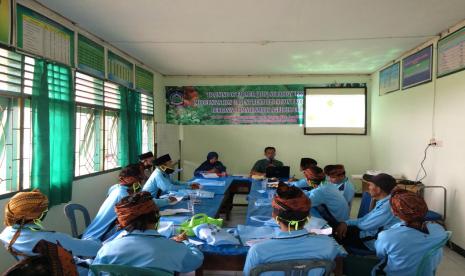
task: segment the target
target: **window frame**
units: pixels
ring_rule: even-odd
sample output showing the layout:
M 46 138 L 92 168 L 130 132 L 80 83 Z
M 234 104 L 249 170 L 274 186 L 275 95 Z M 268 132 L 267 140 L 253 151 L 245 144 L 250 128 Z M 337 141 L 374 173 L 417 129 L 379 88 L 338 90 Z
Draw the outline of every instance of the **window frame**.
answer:
M 155 134 L 156 130 L 155 113 L 155 106 L 154 101 L 155 101 L 153 93 L 141 92 L 137 92 L 141 94 L 141 118 L 143 124 L 144 117 L 151 117 L 152 122 L 153 126 L 153 131 L 152 136 L 153 138 L 152 149 L 153 147 L 152 151 L 156 156 L 156 138 Z M 142 110 L 143 110 L 142 105 L 142 95 L 146 95 L 147 96 L 152 100 L 151 105 L 152 103 L 152 114 L 148 113 L 149 112 L 145 113 Z M 141 133 L 141 134 L 143 138 L 143 133 Z

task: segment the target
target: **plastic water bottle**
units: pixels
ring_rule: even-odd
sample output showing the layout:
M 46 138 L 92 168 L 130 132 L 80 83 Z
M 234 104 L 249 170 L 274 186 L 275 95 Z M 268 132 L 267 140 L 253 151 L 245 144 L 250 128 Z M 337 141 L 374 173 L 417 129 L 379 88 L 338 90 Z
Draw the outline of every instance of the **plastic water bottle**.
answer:
M 262 181 L 261 185 L 262 183 L 262 190 L 266 190 L 267 188 L 268 183 L 268 179 L 266 178 L 263 180 Z

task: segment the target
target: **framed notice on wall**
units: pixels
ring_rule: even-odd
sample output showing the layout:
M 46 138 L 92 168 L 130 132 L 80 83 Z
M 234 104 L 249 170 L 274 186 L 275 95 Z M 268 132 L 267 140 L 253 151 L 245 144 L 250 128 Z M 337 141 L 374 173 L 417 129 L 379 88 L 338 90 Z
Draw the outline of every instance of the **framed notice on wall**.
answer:
M 121 57 L 110 51 L 108 51 L 108 79 L 130 88 L 133 88 L 133 64 L 125 59 Z
M 84 36 L 80 34 L 78 35 L 77 60 L 77 67 L 82 70 L 97 77 L 104 78 L 105 76 L 105 60 L 104 47 Z
M 432 64 L 433 46 L 431 45 L 407 57 L 402 60 L 402 89 L 406 89 L 431 81 L 432 77 Z
M 437 76 L 440 77 L 465 69 L 465 27 L 453 33 L 438 41 L 437 74 Z
M 67 65 L 74 66 L 74 32 L 71 30 L 48 18 L 30 9 L 20 5 L 17 5 L 17 24 L 16 28 L 17 34 L 17 47 L 20 49 Z
M 400 62 L 396 62 L 390 66 L 380 71 L 379 76 L 379 95 L 383 95 L 392 92 L 399 90 L 400 86 Z
M 11 34 L 11 4 L 10 0 L 0 0 L 0 44 L 4 44 L 8 45 L 10 44 Z

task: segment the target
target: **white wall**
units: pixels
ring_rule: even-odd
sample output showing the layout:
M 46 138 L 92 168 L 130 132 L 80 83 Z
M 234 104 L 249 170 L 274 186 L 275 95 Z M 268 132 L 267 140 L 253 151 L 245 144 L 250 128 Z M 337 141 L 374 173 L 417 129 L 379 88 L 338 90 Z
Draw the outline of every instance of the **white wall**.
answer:
M 453 231 L 452 241 L 465 249 L 465 200 L 465 190 L 463 186 L 463 172 L 465 168 L 465 148 L 463 144 L 465 140 L 465 129 L 462 122 L 465 117 L 465 72 L 463 71 L 436 80 L 436 97 L 434 97 L 434 84 L 430 83 L 422 85 L 403 91 L 398 91 L 382 96 L 378 96 L 379 86 L 378 73 L 373 74 L 372 91 L 372 159 L 374 168 L 404 175 L 410 179 L 415 179 L 423 156 L 423 152 L 429 140 L 433 135 L 433 120 L 434 122 L 436 138 L 443 142 L 443 146 L 429 149 L 425 165 L 428 175 L 423 182 L 427 185 L 441 185 L 446 187 L 448 192 L 447 227 Z M 427 204 L 433 209 L 442 212 L 443 197 L 441 192 L 435 191 L 426 193 Z M 435 108 L 432 107 L 435 99 Z
M 91 220 L 95 216 L 101 204 L 106 196 L 107 191 L 110 186 L 118 181 L 117 179 L 118 171 L 108 173 L 92 177 L 84 178 L 73 182 L 72 200 L 71 202 L 82 204 L 87 208 L 91 216 Z M 64 214 L 63 209 L 65 203 L 51 208 L 44 220 L 43 224 L 46 229 L 71 234 L 70 224 Z M 4 271 L 15 262 L 13 257 L 5 250 L 0 250 L 0 271 Z M 3 222 L 4 216 L 4 207 L 9 199 L 0 200 L 0 221 Z M 83 220 L 78 216 L 79 232 L 82 232 L 84 228 Z M 1 231 L 2 231 L 4 227 L 2 222 Z
M 184 173 L 183 178 L 190 178 L 194 169 L 204 161 L 208 152 L 213 150 L 218 152 L 221 160 L 227 166 L 230 173 L 242 174 L 248 173 L 256 160 L 263 158 L 263 148 L 269 145 L 277 147 L 277 159 L 291 166 L 291 174 L 302 177 L 299 171 L 300 158 L 309 156 L 317 159 L 322 166 L 332 163 L 345 163 L 348 174 L 358 174 L 370 168 L 370 135 L 364 136 L 355 136 L 333 135 L 315 136 L 303 135 L 302 127 L 295 125 L 217 125 L 213 126 L 182 126 L 183 135 L 182 153 Z M 340 76 L 304 76 L 246 77 L 173 77 L 167 76 L 164 81 L 166 86 L 199 85 L 247 85 L 260 84 L 264 85 L 271 84 L 316 84 L 354 82 L 366 82 L 370 92 L 370 76 L 354 76 L 342 75 Z

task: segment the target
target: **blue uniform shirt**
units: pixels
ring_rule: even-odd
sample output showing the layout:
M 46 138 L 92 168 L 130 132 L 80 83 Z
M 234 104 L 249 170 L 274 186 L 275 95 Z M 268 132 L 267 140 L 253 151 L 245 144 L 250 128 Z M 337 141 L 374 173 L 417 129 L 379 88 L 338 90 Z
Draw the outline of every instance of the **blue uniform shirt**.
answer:
M 101 206 L 96 216 L 91 223 L 87 228 L 83 234 L 82 238 L 85 239 L 104 240 L 105 234 L 109 232 L 114 225 L 117 217 L 114 207 L 121 199 L 129 195 L 128 189 L 132 189 L 132 186 L 127 186 L 118 184 L 114 184 L 109 190 L 107 197 Z M 169 199 L 154 199 L 155 202 L 160 208 L 169 204 Z
M 296 181 L 289 182 L 289 185 L 301 188 L 308 188 L 309 186 L 306 178 L 303 178 Z
M 357 226 L 360 230 L 360 238 L 369 237 L 375 237 L 379 230 L 384 230 L 389 228 L 400 221 L 397 217 L 394 216 L 391 210 L 391 206 L 389 201 L 390 195 L 376 202 L 374 209 L 364 216 L 360 218 L 347 220 L 346 224 L 350 226 Z M 370 250 L 374 250 L 374 238 L 373 240 L 365 241 L 364 243 Z
M 175 191 L 180 189 L 184 189 L 188 188 L 185 183 L 177 181 L 170 179 L 169 175 L 164 172 L 159 168 L 156 168 L 147 181 L 144 185 L 142 190 L 150 192 L 155 199 L 159 189 L 164 193 L 171 191 Z
M 21 229 L 20 235 L 13 245 L 14 250 L 29 256 L 38 255 L 32 252 L 35 245 L 42 239 L 54 243 L 59 242 L 64 249 L 71 251 L 74 256 L 89 257 L 94 257 L 101 246 L 100 241 L 88 240 L 83 240 L 74 238 L 64 233 L 41 230 L 35 230 L 36 226 L 33 224 L 26 224 L 23 229 Z M 0 239 L 3 243 L 6 248 L 16 232 L 18 226 L 13 227 L 9 226 L 4 229 L 0 235 Z M 32 230 L 28 227 L 35 228 Z
M 427 227 L 429 234 L 427 234 L 407 226 L 402 222 L 394 225 L 390 228 L 380 233 L 375 243 L 376 253 L 379 258 L 385 260 L 387 257 L 387 264 L 384 270 L 388 275 L 405 276 L 416 275 L 417 270 L 423 256 L 431 249 L 442 242 L 448 236 L 441 225 L 434 223 L 428 223 Z M 443 251 L 442 248 L 427 261 L 423 276 L 433 276 L 435 271 L 441 260 Z
M 242 275 L 249 276 L 251 269 L 261 264 L 286 260 L 305 259 L 317 259 L 334 260 L 338 256 L 344 256 L 347 254 L 343 248 L 337 244 L 335 240 L 327 236 L 310 234 L 305 229 L 287 232 L 281 231 L 273 238 L 254 245 L 249 249 Z M 323 269 L 314 269 L 309 272 L 309 275 L 322 275 Z M 285 273 L 273 272 L 261 273 L 261 276 L 270 275 L 277 276 Z
M 317 206 L 323 204 L 325 204 L 331 213 L 338 222 L 346 221 L 349 217 L 349 206 L 347 202 L 338 189 L 336 185 L 333 184 L 329 185 L 321 185 L 314 189 L 308 192 L 309 197 L 311 201 L 312 206 Z M 316 216 L 319 217 L 318 214 L 311 213 Z
M 329 181 L 328 176 L 326 179 L 321 185 L 336 185 L 341 194 L 342 194 L 350 206 L 353 200 L 355 193 L 355 188 L 354 186 L 347 177 L 340 183 L 336 184 L 333 183 Z
M 203 253 L 193 245 L 188 243 L 178 243 L 162 236 L 155 230 L 149 230 L 143 231 L 135 230 L 131 232 L 124 231 L 117 237 L 111 241 L 104 244 L 98 253 L 92 264 L 115 264 L 146 268 L 160 268 L 168 271 L 185 272 L 192 271 L 200 267 L 203 261 Z

